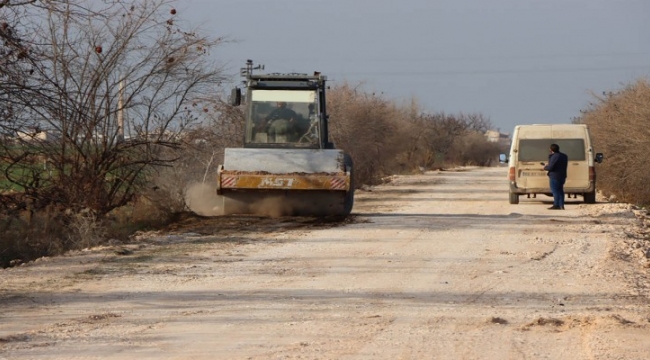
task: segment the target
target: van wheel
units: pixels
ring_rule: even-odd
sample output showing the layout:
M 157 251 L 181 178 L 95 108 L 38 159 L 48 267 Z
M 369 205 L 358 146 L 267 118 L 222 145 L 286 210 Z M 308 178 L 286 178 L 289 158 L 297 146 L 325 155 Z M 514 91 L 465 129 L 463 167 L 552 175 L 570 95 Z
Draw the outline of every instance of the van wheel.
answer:
M 512 190 L 509 194 L 509 203 L 512 204 L 518 204 L 519 202 L 519 194 L 515 193 L 513 193 Z
M 584 203 L 588 204 L 592 204 L 596 203 L 596 195 L 594 190 L 593 192 L 585 193 L 583 195 L 584 199 Z

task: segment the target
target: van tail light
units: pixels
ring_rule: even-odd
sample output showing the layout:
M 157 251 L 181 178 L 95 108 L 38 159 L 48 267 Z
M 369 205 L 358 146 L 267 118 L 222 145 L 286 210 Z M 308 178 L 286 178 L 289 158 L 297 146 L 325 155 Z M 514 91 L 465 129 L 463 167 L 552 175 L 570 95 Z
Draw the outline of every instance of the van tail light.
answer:
M 589 166 L 589 179 L 590 181 L 594 181 L 596 180 L 596 176 L 595 169 L 592 165 L 590 168 Z
M 516 175 L 515 177 L 516 172 L 515 171 L 515 167 L 510 167 L 509 170 L 509 180 L 514 182 L 516 179 Z

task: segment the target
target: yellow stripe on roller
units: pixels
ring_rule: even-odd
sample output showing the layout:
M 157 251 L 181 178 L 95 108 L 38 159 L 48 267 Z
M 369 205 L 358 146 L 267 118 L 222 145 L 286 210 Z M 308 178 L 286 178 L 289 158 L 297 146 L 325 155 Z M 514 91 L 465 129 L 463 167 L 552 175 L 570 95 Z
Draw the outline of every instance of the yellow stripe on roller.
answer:
M 329 174 L 268 174 L 230 173 L 224 170 L 220 176 L 220 185 L 221 189 L 265 189 L 288 190 L 336 190 L 345 191 L 349 190 L 350 184 L 350 178 L 345 173 Z

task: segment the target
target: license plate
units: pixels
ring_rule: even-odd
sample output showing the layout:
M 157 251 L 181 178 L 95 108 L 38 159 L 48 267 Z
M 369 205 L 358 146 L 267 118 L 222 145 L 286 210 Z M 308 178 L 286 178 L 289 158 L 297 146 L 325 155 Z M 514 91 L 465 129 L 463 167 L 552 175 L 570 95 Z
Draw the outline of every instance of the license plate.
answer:
M 547 173 L 543 171 L 522 171 L 520 174 L 521 177 L 542 177 L 547 175 Z

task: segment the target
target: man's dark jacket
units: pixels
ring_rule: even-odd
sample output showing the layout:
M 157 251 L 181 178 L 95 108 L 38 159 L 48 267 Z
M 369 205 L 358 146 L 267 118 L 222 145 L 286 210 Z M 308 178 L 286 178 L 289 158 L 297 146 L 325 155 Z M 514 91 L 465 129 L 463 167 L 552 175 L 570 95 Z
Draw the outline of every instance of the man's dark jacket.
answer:
M 556 152 L 549 155 L 549 159 L 548 164 L 544 168 L 544 170 L 549 171 L 547 175 L 551 178 L 560 180 L 564 180 L 567 176 L 568 158 L 565 154 L 560 152 Z

